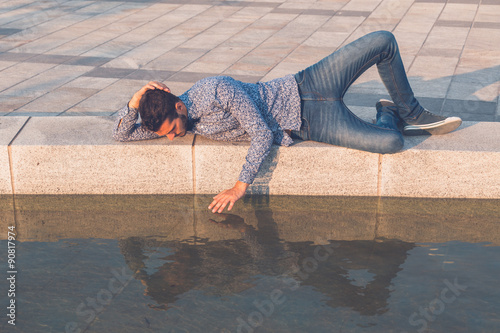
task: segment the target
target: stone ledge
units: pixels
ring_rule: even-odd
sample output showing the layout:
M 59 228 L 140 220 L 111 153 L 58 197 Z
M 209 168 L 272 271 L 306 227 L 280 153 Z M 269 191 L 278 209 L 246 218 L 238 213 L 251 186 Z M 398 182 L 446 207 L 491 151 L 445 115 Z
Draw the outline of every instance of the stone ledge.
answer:
M 171 141 L 165 138 L 127 143 L 116 142 L 110 137 L 114 119 L 109 117 L 5 117 L 0 120 L 0 176 L 0 194 L 213 194 L 233 185 L 237 179 L 249 145 L 247 142 L 233 143 L 215 142 L 199 136 L 190 135 Z M 274 146 L 254 183 L 249 189 L 248 194 L 420 197 L 466 198 L 500 198 L 500 123 L 488 122 L 465 122 L 459 130 L 444 136 L 420 137 L 406 137 L 405 149 L 400 154 L 380 155 L 313 142 L 298 142 L 290 147 Z

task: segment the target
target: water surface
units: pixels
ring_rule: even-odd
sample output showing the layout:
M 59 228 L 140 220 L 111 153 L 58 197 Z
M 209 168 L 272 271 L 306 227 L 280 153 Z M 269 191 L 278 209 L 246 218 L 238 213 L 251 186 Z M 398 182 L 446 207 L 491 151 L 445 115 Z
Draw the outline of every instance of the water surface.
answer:
M 15 328 L 4 320 L 0 326 L 6 331 L 33 332 L 500 332 L 500 289 L 497 282 L 500 271 L 499 200 L 459 200 L 325 197 L 246 197 L 230 214 L 214 215 L 206 209 L 211 198 L 206 196 L 19 196 L 1 198 L 0 212 L 4 225 L 15 225 L 17 233 L 17 315 Z M 1 305 L 5 310 L 9 300 L 2 291 Z M 7 248 L 7 240 L 1 240 L 0 248 Z M 4 254 L 0 259 L 6 268 L 6 258 Z M 0 288 L 9 290 L 4 281 Z

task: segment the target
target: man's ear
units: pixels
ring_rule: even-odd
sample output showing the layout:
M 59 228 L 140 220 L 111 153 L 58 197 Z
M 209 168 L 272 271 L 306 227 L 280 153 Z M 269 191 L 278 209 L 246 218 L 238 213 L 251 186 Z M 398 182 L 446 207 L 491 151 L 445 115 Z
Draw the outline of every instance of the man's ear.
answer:
M 182 109 L 182 104 L 183 106 L 182 102 L 178 101 L 180 102 L 176 102 L 175 107 L 177 112 L 181 111 Z

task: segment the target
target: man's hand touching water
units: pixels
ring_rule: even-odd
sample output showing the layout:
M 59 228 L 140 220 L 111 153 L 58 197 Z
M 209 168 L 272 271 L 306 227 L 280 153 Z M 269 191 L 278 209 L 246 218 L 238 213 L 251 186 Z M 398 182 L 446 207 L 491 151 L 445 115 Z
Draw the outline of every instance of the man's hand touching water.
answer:
M 224 191 L 214 197 L 212 202 L 207 209 L 212 209 L 212 213 L 222 213 L 225 207 L 229 204 L 228 211 L 230 211 L 234 205 L 234 203 L 242 197 L 243 197 L 249 184 L 238 181 L 233 188 Z

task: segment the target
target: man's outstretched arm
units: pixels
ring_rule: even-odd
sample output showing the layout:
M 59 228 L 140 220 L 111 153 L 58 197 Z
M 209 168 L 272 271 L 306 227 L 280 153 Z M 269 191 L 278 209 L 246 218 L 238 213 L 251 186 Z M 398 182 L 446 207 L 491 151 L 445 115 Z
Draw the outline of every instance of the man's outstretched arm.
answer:
M 248 95 L 234 79 L 220 83 L 217 90 L 217 94 L 219 101 L 226 110 L 229 110 L 233 117 L 239 122 L 241 126 L 250 137 L 251 141 L 247 156 L 238 180 L 234 186 L 230 189 L 225 190 L 213 198 L 214 199 L 208 208 L 214 213 L 221 213 L 226 207 L 231 210 L 235 202 L 244 196 L 247 188 L 253 181 L 264 159 L 268 154 L 271 148 L 273 141 L 273 134 L 264 120 L 260 112 L 255 104 Z

